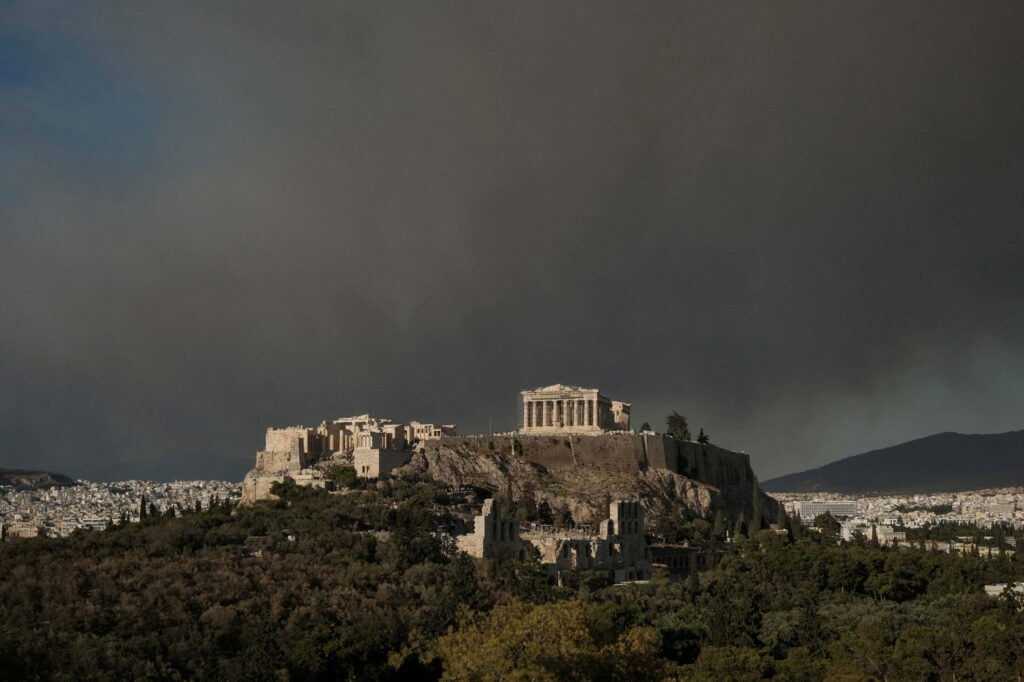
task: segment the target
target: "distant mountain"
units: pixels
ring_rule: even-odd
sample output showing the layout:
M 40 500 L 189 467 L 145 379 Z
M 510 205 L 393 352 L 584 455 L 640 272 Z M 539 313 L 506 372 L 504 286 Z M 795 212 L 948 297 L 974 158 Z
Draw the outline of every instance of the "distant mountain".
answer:
M 845 458 L 821 467 L 772 479 L 761 484 L 763 490 L 771 492 L 825 492 L 848 493 L 883 492 L 948 492 L 988 488 L 1024 486 L 1024 430 L 998 434 L 974 435 L 947 432 Z
M 0 469 L 0 485 L 13 486 L 20 490 L 42 489 L 47 488 L 79 485 L 76 481 L 62 474 L 49 472 L 11 469 Z

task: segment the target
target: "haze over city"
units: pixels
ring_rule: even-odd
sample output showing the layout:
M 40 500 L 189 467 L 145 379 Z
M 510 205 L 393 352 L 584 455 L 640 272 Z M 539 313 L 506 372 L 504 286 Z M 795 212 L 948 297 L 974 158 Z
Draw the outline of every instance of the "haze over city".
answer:
M 458 424 L 460 434 L 509 429 L 517 418 L 519 390 L 560 382 L 598 388 L 632 405 L 632 422 L 660 428 L 675 409 L 724 446 L 750 453 L 753 470 L 764 479 L 941 431 L 986 433 L 1024 429 L 1024 277 L 1024 200 L 1024 51 L 1019 47 L 1024 8 L 1013 4 L 906 3 L 888 7 L 682 5 L 407 3 L 167 3 L 105 11 L 82 4 L 48 5 L 15 1 L 0 10 L 0 466 L 58 471 L 93 480 L 242 478 L 267 429 L 357 413 Z

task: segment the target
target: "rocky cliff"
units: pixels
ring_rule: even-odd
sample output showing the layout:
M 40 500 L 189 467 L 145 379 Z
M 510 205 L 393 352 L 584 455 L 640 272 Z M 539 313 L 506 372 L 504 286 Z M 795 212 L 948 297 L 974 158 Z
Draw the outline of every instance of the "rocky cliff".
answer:
M 747 455 L 665 437 L 630 434 L 607 434 L 599 436 L 520 437 L 515 445 L 509 437 L 456 437 L 427 442 L 417 447 L 409 463 L 394 474 L 422 474 L 451 485 L 470 485 L 487 488 L 516 500 L 532 498 L 539 504 L 546 501 L 553 509 L 568 509 L 577 523 L 586 523 L 599 514 L 607 498 L 638 498 L 649 513 L 659 514 L 678 509 L 688 516 L 710 518 L 719 508 L 730 519 L 742 512 L 751 518 L 754 480 Z M 773 519 L 776 512 L 775 501 L 761 493 L 761 505 L 766 518 Z
M 7 469 L 0 469 L 0 485 L 11 486 L 18 490 L 31 490 L 58 487 L 75 486 L 79 484 L 67 476 L 62 474 L 42 471 L 38 471 Z

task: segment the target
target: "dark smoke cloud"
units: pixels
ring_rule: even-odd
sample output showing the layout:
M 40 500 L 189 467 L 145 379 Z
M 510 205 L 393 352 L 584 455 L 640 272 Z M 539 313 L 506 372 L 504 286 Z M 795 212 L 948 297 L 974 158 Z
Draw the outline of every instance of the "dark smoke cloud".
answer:
M 984 432 L 1022 428 L 1024 200 L 1024 53 L 1018 37 L 1024 13 L 1016 4 L 866 4 L 845 8 L 815 4 L 341 3 L 177 3 L 109 5 L 106 9 L 15 2 L 0 9 L 0 450 L 6 466 L 49 468 L 91 478 L 242 476 L 268 427 L 368 411 L 400 419 L 457 421 L 464 432 L 511 426 L 520 389 L 559 381 L 594 386 L 634 404 L 634 421 L 658 425 L 675 408 L 719 442 L 748 452 L 764 478 L 937 431 Z

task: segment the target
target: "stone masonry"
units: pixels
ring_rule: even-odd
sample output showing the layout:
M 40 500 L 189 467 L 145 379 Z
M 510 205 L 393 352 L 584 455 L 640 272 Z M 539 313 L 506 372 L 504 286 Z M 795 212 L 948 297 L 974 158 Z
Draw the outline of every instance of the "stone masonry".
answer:
M 469 535 L 458 537 L 457 544 L 459 549 L 479 558 L 523 558 L 530 552 L 537 551 L 546 571 L 560 581 L 565 572 L 581 570 L 603 572 L 616 583 L 650 578 L 653 572 L 649 551 L 644 535 L 644 516 L 640 503 L 635 501 L 612 501 L 609 510 L 610 518 L 601 522 L 598 531 L 547 528 L 526 531 L 521 534 L 516 520 L 502 516 L 499 502 L 489 498 L 485 503 L 481 514 L 475 518 L 475 532 Z
M 412 422 L 410 426 L 366 414 L 326 421 L 314 428 L 299 426 L 267 429 L 264 449 L 257 452 L 256 466 L 244 477 L 242 501 L 248 503 L 271 497 L 270 488 L 275 482 L 293 481 L 301 485 L 326 486 L 325 467 L 333 462 L 354 464 L 358 476 L 366 478 L 377 478 L 406 463 L 411 453 L 408 448 L 410 435 L 422 441 L 455 435 L 455 425 L 438 425 Z
M 494 558 L 499 559 L 509 557 L 525 560 L 525 547 L 520 537 L 518 523 L 514 519 L 502 516 L 500 502 L 492 498 L 485 500 L 481 514 L 474 518 L 474 533 L 456 538 L 459 549 L 479 558 Z
M 611 401 L 597 390 L 556 384 L 549 386 L 521 392 L 523 411 L 521 432 L 525 434 L 566 433 L 595 434 L 612 430 L 629 430 L 630 403 Z

